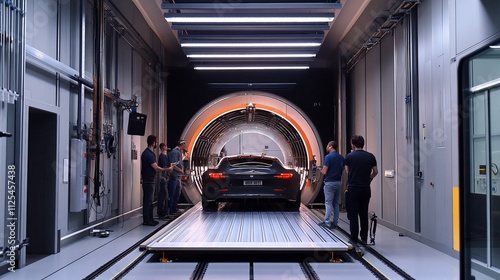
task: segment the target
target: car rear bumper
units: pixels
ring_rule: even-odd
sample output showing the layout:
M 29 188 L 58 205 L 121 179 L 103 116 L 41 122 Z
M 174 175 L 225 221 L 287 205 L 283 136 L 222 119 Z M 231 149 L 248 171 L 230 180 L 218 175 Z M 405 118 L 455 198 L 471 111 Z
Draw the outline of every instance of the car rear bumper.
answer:
M 298 189 L 286 188 L 269 186 L 265 187 L 245 186 L 239 186 L 241 187 L 219 188 L 212 188 L 204 192 L 205 196 L 205 201 L 224 201 L 242 199 L 274 199 L 288 201 L 296 201 L 298 195 Z

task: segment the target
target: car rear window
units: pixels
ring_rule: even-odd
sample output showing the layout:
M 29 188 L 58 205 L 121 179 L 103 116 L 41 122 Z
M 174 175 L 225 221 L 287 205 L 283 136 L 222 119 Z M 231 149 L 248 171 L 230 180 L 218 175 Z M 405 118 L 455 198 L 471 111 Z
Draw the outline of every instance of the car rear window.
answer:
M 271 167 L 273 163 L 273 159 L 265 158 L 236 158 L 232 159 L 228 159 L 230 167 L 237 167 L 254 166 Z

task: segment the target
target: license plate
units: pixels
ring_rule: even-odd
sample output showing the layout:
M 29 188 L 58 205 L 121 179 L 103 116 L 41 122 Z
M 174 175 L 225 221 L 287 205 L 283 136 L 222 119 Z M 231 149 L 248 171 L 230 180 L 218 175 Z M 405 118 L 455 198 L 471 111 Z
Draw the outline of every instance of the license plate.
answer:
M 262 185 L 262 180 L 244 180 L 243 183 L 243 185 L 248 186 L 258 186 Z

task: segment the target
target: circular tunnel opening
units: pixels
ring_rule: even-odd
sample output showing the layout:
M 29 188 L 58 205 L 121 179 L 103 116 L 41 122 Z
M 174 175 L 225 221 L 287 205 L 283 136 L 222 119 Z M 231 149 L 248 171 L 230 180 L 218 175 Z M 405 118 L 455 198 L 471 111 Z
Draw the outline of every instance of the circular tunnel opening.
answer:
M 278 157 L 287 166 L 295 169 L 301 176 L 302 203 L 307 204 L 313 201 L 321 187 L 319 181 L 312 177 L 312 171 L 317 158 L 323 158 L 322 144 L 313 125 L 306 115 L 289 102 L 280 97 L 261 92 L 246 92 L 232 94 L 220 98 L 202 108 L 191 120 L 181 136 L 188 142 L 190 176 L 186 183 L 183 191 L 187 199 L 194 204 L 201 200 L 201 176 L 208 168 L 214 166 L 223 155 L 242 154 L 260 154 L 264 153 Z M 241 139 L 253 139 L 241 147 Z

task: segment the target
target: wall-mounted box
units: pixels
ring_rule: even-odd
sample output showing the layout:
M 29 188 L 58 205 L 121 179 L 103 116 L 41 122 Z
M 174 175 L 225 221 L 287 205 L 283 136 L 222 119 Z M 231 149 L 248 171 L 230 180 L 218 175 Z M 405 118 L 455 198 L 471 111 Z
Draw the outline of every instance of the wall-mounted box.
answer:
M 385 170 L 384 172 L 384 176 L 387 178 L 394 178 L 395 174 L 395 171 L 393 170 Z

